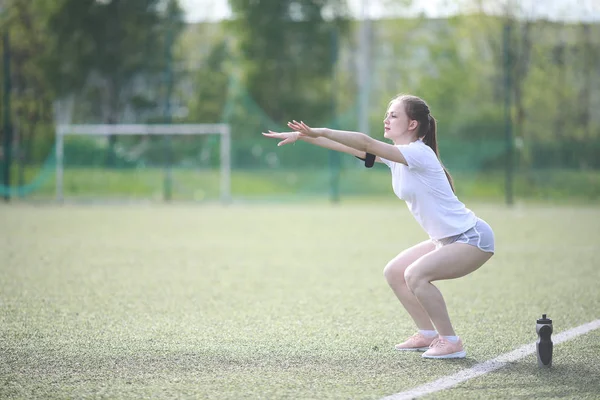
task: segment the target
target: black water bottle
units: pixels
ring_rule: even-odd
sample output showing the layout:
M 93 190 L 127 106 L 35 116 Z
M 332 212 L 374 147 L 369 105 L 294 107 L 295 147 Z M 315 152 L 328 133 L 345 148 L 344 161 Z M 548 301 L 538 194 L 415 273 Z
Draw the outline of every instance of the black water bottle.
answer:
M 536 343 L 538 366 L 547 368 L 551 366 L 552 362 L 553 344 L 551 339 L 551 335 L 553 331 L 552 324 L 552 320 L 546 317 L 546 314 L 543 314 L 541 319 L 537 319 L 536 331 L 538 335 L 538 339 Z

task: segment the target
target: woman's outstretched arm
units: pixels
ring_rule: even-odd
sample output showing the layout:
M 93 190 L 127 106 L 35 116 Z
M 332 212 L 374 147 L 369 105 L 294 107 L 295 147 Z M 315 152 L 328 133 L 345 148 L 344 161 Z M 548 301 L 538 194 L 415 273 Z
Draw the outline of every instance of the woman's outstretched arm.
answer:
M 353 155 L 360 158 L 365 158 L 366 152 L 357 150 L 353 148 L 323 137 L 315 137 L 317 138 L 301 135 L 297 132 L 276 132 L 270 131 L 263 134 L 264 136 L 277 139 L 283 139 L 277 144 L 280 146 L 296 142 L 298 140 L 300 140 L 314 145 L 328 149 Z
M 392 161 L 404 164 L 408 164 L 400 151 L 396 146 L 377 140 L 363 133 L 358 132 L 334 130 L 325 128 L 311 128 L 302 122 L 294 121 L 288 125 L 293 129 L 300 133 L 300 136 L 307 136 L 313 138 L 325 138 L 331 140 L 340 144 L 360 151 L 364 154 L 369 153 L 377 156 L 376 161 L 381 162 L 379 157 Z
M 349 146 L 330 139 L 324 136 L 326 132 L 331 130 L 324 128 L 310 128 L 314 131 L 319 131 L 320 135 L 313 137 L 297 131 L 287 132 L 278 132 L 268 131 L 267 133 L 263 133 L 264 136 L 279 139 L 283 139 L 277 144 L 280 146 L 293 143 L 299 140 L 321 147 L 353 155 L 361 159 L 366 159 L 367 152 Z M 293 129 L 298 126 L 296 121 L 288 123 L 288 126 Z M 381 162 L 378 156 L 374 161 Z

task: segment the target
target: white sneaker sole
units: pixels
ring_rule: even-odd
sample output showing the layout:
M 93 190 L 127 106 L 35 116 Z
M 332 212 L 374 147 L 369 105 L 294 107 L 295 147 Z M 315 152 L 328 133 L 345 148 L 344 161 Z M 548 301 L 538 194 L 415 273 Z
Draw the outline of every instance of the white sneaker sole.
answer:
M 424 353 L 422 356 L 423 358 L 442 359 L 461 358 L 465 358 L 466 356 L 466 351 L 462 351 L 445 355 L 436 356 L 428 355 Z
M 420 352 L 424 352 L 430 349 L 428 348 L 430 347 L 424 347 L 420 348 L 395 348 L 395 350 L 400 351 L 405 351 Z

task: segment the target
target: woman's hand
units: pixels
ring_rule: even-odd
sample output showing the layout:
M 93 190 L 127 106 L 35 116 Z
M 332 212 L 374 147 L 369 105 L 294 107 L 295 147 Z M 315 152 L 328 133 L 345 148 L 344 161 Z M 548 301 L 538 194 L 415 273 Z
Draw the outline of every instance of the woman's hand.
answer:
M 323 136 L 325 132 L 325 128 L 311 128 L 303 122 L 299 122 L 295 121 L 288 122 L 287 126 L 301 134 L 301 136 L 305 136 L 309 137 L 316 138 Z
M 285 132 L 281 133 L 275 132 L 269 130 L 268 133 L 263 133 L 264 136 L 277 139 L 283 139 L 276 145 L 278 146 L 282 146 L 286 144 L 293 143 L 297 141 L 301 133 L 297 132 Z
M 303 122 L 299 122 L 295 121 L 288 122 L 287 126 L 294 130 L 293 132 L 274 132 L 269 130 L 268 133 L 263 133 L 264 136 L 273 138 L 278 139 L 283 139 L 277 145 L 280 146 L 287 144 L 296 142 L 299 138 L 303 137 L 316 138 L 323 136 L 325 133 L 326 128 L 311 128 Z

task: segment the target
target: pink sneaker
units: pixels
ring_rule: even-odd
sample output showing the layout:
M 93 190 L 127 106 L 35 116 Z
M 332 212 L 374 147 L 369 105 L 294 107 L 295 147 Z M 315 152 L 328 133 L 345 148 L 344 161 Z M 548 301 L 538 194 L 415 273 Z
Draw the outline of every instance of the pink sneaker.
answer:
M 466 352 L 463 347 L 462 341 L 459 337 L 458 343 L 452 343 L 441 336 L 439 336 L 436 340 L 431 343 L 429 350 L 423 353 L 422 357 L 427 358 L 443 359 L 444 358 L 466 358 Z
M 431 344 L 438 337 L 436 336 L 429 338 L 424 336 L 420 333 L 416 333 L 403 343 L 395 345 L 395 349 L 401 351 L 425 351 L 429 349 Z

